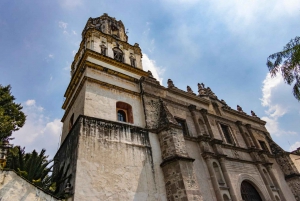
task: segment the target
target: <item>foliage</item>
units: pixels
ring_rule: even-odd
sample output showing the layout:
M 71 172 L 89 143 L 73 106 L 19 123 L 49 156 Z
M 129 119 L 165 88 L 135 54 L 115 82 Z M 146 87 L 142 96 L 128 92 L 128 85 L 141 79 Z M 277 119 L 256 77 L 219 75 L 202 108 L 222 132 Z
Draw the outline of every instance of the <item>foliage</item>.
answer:
M 53 163 L 52 165 L 53 160 L 47 160 L 48 156 L 45 155 L 45 148 L 39 154 L 34 150 L 30 153 L 25 153 L 25 148 L 21 148 L 20 146 L 15 146 L 9 150 L 9 153 L 7 159 L 7 164 L 6 168 L 16 170 L 17 174 L 23 177 L 37 186 L 41 187 L 45 191 L 54 195 L 58 197 L 65 197 L 64 192 L 61 192 L 61 189 L 64 189 L 65 181 L 70 179 L 72 175 L 68 174 L 70 166 L 69 164 L 66 168 L 64 163 L 55 174 L 52 174 Z
M 21 148 L 20 146 L 16 146 L 9 150 L 10 151 L 8 155 L 7 164 L 7 168 L 15 170 L 18 174 L 34 184 L 43 188 L 48 188 L 51 184 L 51 182 L 49 182 L 49 174 L 51 173 L 53 165 L 49 165 L 54 161 L 52 160 L 47 160 L 48 156 L 45 156 L 45 152 L 44 148 L 39 154 L 34 150 L 30 153 L 25 153 L 25 148 Z
M 1 140 L 10 136 L 11 136 L 12 132 L 18 130 L 24 125 L 26 118 L 25 114 L 21 111 L 23 109 L 22 108 L 21 104 L 18 104 L 14 102 L 15 98 L 11 93 L 11 89 L 10 85 L 6 86 L 4 86 L 0 85 L 0 140 Z
M 296 37 L 296 38 L 291 40 L 283 49 L 283 51 L 270 55 L 267 60 L 267 65 L 269 69 L 271 76 L 274 77 L 280 71 L 282 75 L 285 82 L 290 85 L 295 82 L 294 86 L 293 87 L 293 94 L 295 98 L 299 101 L 300 101 L 300 37 Z

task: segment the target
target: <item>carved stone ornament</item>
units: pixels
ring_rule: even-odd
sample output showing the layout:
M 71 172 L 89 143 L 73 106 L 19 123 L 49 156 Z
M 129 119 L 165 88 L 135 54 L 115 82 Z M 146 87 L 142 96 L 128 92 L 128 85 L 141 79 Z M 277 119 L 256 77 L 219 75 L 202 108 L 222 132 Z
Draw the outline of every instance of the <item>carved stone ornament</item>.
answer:
M 257 117 L 257 116 L 254 111 L 251 110 L 251 114 L 253 117 Z
M 193 93 L 193 92 L 190 86 L 187 86 L 187 92 L 189 93 Z
M 149 77 L 153 78 L 153 75 L 151 71 L 149 69 L 148 71 Z
M 158 124 L 158 128 L 161 128 L 167 125 L 172 124 L 178 125 L 178 123 L 173 116 L 169 111 L 167 107 L 165 102 L 161 99 L 160 100 L 160 116 Z
M 207 87 L 207 94 L 212 98 L 217 98 L 217 97 L 214 92 L 209 88 L 211 87 Z
M 242 112 L 243 112 L 242 106 L 241 108 L 238 104 L 237 106 L 237 111 Z
M 171 88 L 176 86 L 174 85 L 172 80 L 170 79 L 168 79 L 167 84 L 168 84 L 168 88 Z

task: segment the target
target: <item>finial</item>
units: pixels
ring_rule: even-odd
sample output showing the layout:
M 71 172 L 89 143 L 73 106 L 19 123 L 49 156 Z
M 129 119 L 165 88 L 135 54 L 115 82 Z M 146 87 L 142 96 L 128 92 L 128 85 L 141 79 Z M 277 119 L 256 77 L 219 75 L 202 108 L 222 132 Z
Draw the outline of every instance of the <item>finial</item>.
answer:
M 168 79 L 167 85 L 168 83 L 168 88 L 171 88 L 176 86 L 174 85 L 172 80 L 170 79 Z

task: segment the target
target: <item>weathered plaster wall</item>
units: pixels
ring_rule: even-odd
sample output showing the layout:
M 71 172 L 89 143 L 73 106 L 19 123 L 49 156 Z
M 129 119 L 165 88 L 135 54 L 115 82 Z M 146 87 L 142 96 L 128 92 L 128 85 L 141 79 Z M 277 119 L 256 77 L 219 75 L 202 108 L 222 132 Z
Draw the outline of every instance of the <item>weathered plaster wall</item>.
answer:
M 87 61 L 89 61 L 98 65 L 114 70 L 122 73 L 126 75 L 128 75 L 135 78 L 139 79 L 141 76 L 138 75 L 127 71 L 117 67 L 111 65 L 107 63 L 94 58 L 89 57 L 88 56 Z
M 43 191 L 31 184 L 27 181 L 16 174 L 15 172 L 11 171 L 0 171 L 0 200 L 3 201 L 31 201 L 35 200 L 40 201 L 54 201 L 59 200 L 52 196 L 43 192 Z
M 144 127 L 145 122 L 144 118 L 142 105 L 142 101 L 139 96 L 121 91 L 105 86 L 94 83 L 87 82 L 85 99 L 84 106 L 84 115 L 92 117 L 100 118 L 109 120 L 113 121 L 117 121 L 116 106 L 117 101 L 121 101 L 131 105 L 132 107 L 134 125 Z
M 139 93 L 140 91 L 139 83 L 128 81 L 119 77 L 109 74 L 105 72 L 90 68 L 87 68 L 86 71 L 86 76 L 98 80 L 102 82 L 108 83 L 112 85 L 118 86 L 129 90 L 135 92 Z
M 75 191 L 74 200 L 104 200 L 108 201 L 121 200 L 135 200 L 139 201 L 146 200 L 150 201 L 159 200 L 164 200 L 165 191 L 157 188 L 162 184 L 157 184 L 157 178 L 161 173 L 157 174 L 153 165 L 152 152 L 150 145 L 149 134 L 140 128 L 120 123 L 116 123 L 98 119 L 89 118 L 85 117 L 82 122 L 82 128 L 79 141 L 76 175 Z
M 67 115 L 63 123 L 62 134 L 61 138 L 61 142 L 62 144 L 64 140 L 69 132 L 69 125 L 70 119 L 73 113 L 74 115 L 74 122 L 75 122 L 79 115 L 83 115 L 84 113 L 84 106 L 85 96 L 86 84 L 84 84 L 84 85 L 76 98 L 73 105 L 71 107 L 68 114 Z
M 187 140 L 185 141 L 188 153 L 188 155 L 196 160 L 193 163 L 196 176 L 199 186 L 200 191 L 203 197 L 203 201 L 215 201 L 216 199 L 215 193 L 213 188 L 205 160 L 203 158 L 201 155 L 201 151 L 198 143 L 191 141 Z

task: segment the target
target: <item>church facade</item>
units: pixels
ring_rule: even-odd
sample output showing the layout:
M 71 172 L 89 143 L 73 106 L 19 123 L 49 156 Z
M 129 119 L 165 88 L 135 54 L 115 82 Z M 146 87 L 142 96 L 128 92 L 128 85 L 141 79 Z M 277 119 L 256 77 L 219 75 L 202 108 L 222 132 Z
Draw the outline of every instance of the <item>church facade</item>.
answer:
M 299 169 L 295 162 L 300 157 L 299 153 L 288 153 L 281 149 L 272 139 L 265 127 L 266 122 L 257 117 L 253 111 L 248 116 L 239 105 L 236 110 L 227 105 L 225 101 L 218 98 L 211 89 L 202 83 L 198 85 L 198 91 L 194 93 L 188 85 L 186 92 L 177 88 L 170 78 L 167 87 L 162 86 L 152 75 L 150 71 L 144 72 L 142 65 L 142 53 L 138 44 L 130 45 L 123 23 L 103 13 L 101 17 L 89 19 L 82 33 L 82 40 L 71 67 L 71 79 L 65 94 L 62 138 L 60 148 L 55 157 L 55 172 L 62 170 L 70 176 L 67 182 L 71 187 L 70 200 L 98 200 L 113 201 L 118 200 L 157 201 L 243 201 L 291 201 L 300 200 L 300 178 Z M 65 189 L 61 184 L 60 191 Z

